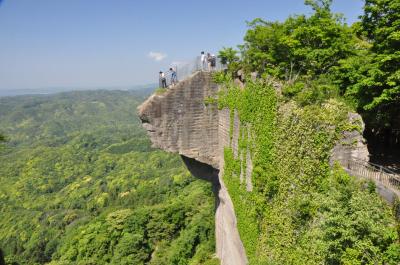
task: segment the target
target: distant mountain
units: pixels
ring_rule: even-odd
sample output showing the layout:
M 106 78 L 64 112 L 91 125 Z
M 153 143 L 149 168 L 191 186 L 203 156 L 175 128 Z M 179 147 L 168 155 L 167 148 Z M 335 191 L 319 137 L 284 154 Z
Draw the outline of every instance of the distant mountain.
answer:
M 159 86 L 156 84 L 147 84 L 145 85 L 139 85 L 128 87 L 108 87 L 86 88 L 66 88 L 68 87 L 63 88 L 59 87 L 60 88 L 48 88 L 14 89 L 10 89 L 0 90 L 0 97 L 28 95 L 49 94 L 53 94 L 62 92 L 75 91 L 98 90 L 120 90 L 124 91 L 131 90 L 149 91 L 150 94 L 154 88 Z

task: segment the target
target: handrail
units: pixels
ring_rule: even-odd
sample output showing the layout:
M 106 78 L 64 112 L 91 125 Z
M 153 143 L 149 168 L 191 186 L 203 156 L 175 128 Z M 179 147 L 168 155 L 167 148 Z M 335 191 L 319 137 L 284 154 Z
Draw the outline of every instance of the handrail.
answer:
M 373 163 L 367 161 L 352 157 L 352 158 L 346 161 L 345 165 L 341 165 L 350 172 L 349 173 L 356 175 L 356 176 L 371 180 L 381 184 L 388 188 L 392 189 L 398 194 L 400 194 L 400 175 L 381 165 Z
M 218 57 L 215 57 L 216 62 L 215 63 L 215 67 L 211 68 L 213 69 L 208 69 L 208 66 L 204 67 L 203 67 L 200 56 L 196 56 L 196 57 L 191 59 L 189 61 L 176 63 L 171 65 L 172 68 L 176 71 L 178 80 L 183 80 L 194 73 L 200 71 L 217 71 L 222 70 L 226 68 L 226 65 L 223 65 Z M 168 71 L 164 72 L 167 84 L 167 88 L 168 87 L 172 84 L 171 79 L 171 71 Z M 161 80 L 159 80 L 159 84 L 161 88 Z
M 380 169 L 387 173 L 391 174 L 398 175 L 400 176 L 398 173 L 390 169 L 379 164 L 374 163 L 367 161 L 362 160 L 354 157 L 351 158 L 354 160 L 358 160 L 356 161 L 367 163 L 367 164 Z

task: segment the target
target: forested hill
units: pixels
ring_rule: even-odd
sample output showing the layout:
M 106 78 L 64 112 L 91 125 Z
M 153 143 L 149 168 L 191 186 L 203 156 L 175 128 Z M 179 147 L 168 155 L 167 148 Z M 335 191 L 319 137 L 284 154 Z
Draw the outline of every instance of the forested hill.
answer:
M 180 157 L 152 149 L 149 141 L 136 116 L 136 107 L 146 95 L 146 91 L 139 92 L 119 91 L 88 91 L 65 93 L 47 96 L 24 96 L 0 98 L 0 130 L 7 137 L 7 142 L 0 152 L 0 247 L 4 252 L 7 264 L 209 264 L 213 264 L 214 240 L 213 198 L 209 184 L 191 177 L 183 166 Z

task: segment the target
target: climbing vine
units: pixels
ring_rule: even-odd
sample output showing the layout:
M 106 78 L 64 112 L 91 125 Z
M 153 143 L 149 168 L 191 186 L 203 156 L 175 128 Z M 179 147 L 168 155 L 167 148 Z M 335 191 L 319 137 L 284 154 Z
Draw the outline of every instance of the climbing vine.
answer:
M 328 99 L 320 103 L 301 106 L 294 101 L 277 95 L 273 87 L 261 81 L 248 81 L 243 89 L 235 85 L 229 77 L 219 74 L 214 78 L 224 85 L 217 99 L 219 109 L 228 108 L 231 114 L 230 138 L 233 142 L 233 120 L 236 112 L 241 125 L 238 142 L 238 150 L 234 150 L 230 147 L 225 148 L 224 157 L 225 164 L 223 179 L 233 201 L 238 222 L 238 227 L 250 264 L 377 264 L 385 260 L 386 264 L 397 264 L 400 260 L 400 249 L 397 242 L 396 223 L 391 211 L 374 192 L 361 182 L 348 175 L 337 166 L 332 169 L 329 163 L 330 152 L 344 130 L 359 130 L 358 125 L 349 123 L 347 117 L 349 110 L 345 104 L 336 99 Z M 250 150 L 253 167 L 252 177 L 253 191 L 247 191 L 245 181 L 240 177 L 246 169 L 246 154 Z

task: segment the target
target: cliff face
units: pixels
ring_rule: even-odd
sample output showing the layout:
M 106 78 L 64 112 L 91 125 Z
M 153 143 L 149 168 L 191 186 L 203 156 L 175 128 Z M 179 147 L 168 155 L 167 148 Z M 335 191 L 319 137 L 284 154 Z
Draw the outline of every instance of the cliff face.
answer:
M 342 139 L 338 141 L 332 151 L 330 159 L 331 164 L 338 161 L 348 173 L 361 179 L 374 181 L 376 185 L 376 192 L 385 200 L 390 204 L 395 204 L 397 198 L 400 198 L 400 191 L 389 182 L 393 181 L 396 184 L 395 176 L 392 174 L 388 174 L 383 172 L 377 168 L 369 166 L 366 161 L 369 161 L 369 154 L 365 139 L 363 137 L 361 132 L 365 130 L 365 125 L 360 115 L 356 113 L 349 113 L 348 118 L 350 123 L 355 126 L 359 127 L 359 130 L 354 130 L 344 131 L 342 134 Z M 391 179 L 385 182 L 385 177 Z
M 208 98 L 216 95 L 219 87 L 212 81 L 211 74 L 207 72 L 198 72 L 161 94 L 154 94 L 138 108 L 139 116 L 150 137 L 154 147 L 180 154 L 189 171 L 196 177 L 212 182 L 216 200 L 215 223 L 217 255 L 223 265 L 241 265 L 249 263 L 237 228 L 235 212 L 231 198 L 222 178 L 224 166 L 224 147 L 232 148 L 234 158 L 247 162 L 241 163 L 240 182 L 245 184 L 247 191 L 251 191 L 253 187 L 251 176 L 253 167 L 252 162 L 252 155 L 249 149 L 238 153 L 239 135 L 247 132 L 248 140 L 252 137 L 250 125 L 242 125 L 236 112 L 228 109 L 219 110 L 215 104 L 206 104 Z M 352 129 L 343 133 L 343 137 L 332 150 L 331 157 L 331 164 L 338 160 L 345 168 L 345 162 L 355 158 L 368 162 L 368 152 L 361 132 L 365 127 L 359 114 L 350 113 L 348 119 L 356 127 L 360 127 L 360 131 Z
M 231 199 L 222 179 L 223 159 L 223 147 L 232 145 L 233 149 L 236 150 L 239 127 L 239 122 L 236 116 L 233 123 L 234 130 L 232 142 L 229 135 L 230 125 L 230 118 L 229 111 L 225 110 L 219 111 L 214 104 L 205 104 L 208 97 L 215 96 L 218 91 L 218 86 L 212 81 L 211 74 L 207 72 L 198 72 L 193 75 L 162 94 L 154 94 L 138 108 L 139 116 L 152 141 L 153 146 L 169 152 L 179 153 L 188 168 L 194 176 L 212 182 L 214 192 L 216 196 L 216 211 L 215 215 L 216 225 L 216 239 L 217 255 L 223 265 L 240 265 L 248 263 L 243 245 L 240 239 L 236 224 L 236 217 Z M 247 179 L 248 187 L 251 188 L 250 173 L 251 166 L 249 166 L 247 175 L 242 177 Z M 251 165 L 251 159 L 248 160 Z
M 349 113 L 348 118 L 349 121 L 352 125 L 360 127 L 359 130 L 354 130 L 344 131 L 341 140 L 337 142 L 335 146 L 332 151 L 330 162 L 333 164 L 335 160 L 344 164 L 348 161 L 354 158 L 365 161 L 369 161 L 369 154 L 365 139 L 363 137 L 361 132 L 365 130 L 365 125 L 360 115 L 356 113 Z
M 139 116 L 152 141 L 153 146 L 164 150 L 170 152 L 178 153 L 185 156 L 196 159 L 197 161 L 211 165 L 216 168 L 219 168 L 218 139 L 218 111 L 215 105 L 205 105 L 205 98 L 215 95 L 218 89 L 217 85 L 212 82 L 210 73 L 203 72 L 198 72 L 189 78 L 178 83 L 178 85 L 161 94 L 154 94 L 139 107 Z

